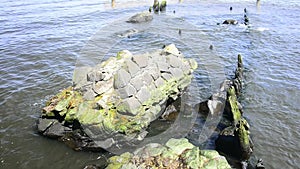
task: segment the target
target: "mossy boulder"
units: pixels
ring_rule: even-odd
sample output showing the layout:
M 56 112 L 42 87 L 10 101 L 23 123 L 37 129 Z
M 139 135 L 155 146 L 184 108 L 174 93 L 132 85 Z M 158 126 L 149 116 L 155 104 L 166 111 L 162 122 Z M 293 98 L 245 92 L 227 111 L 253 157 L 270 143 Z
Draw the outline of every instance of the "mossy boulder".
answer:
M 151 168 L 168 168 L 166 169 L 176 168 L 187 169 L 185 168 L 196 169 L 209 169 L 213 168 L 220 169 L 227 169 L 231 168 L 224 157 L 220 155 L 217 151 L 213 150 L 201 150 L 197 147 L 192 144 L 185 138 L 179 139 L 171 139 L 164 145 L 159 144 L 155 143 L 151 143 L 137 150 L 132 153 L 127 152 L 122 154 L 119 156 L 114 156 L 109 159 L 108 162 L 109 163 L 106 169 L 136 168 L 142 169 Z

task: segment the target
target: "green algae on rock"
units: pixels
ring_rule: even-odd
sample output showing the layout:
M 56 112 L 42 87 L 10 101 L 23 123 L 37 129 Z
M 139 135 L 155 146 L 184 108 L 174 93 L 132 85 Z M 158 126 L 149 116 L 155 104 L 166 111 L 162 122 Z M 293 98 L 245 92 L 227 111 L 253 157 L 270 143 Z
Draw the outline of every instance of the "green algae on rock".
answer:
M 234 125 L 235 124 L 237 124 L 240 119 L 241 119 L 242 115 L 240 111 L 238 106 L 236 94 L 235 89 L 232 85 L 227 91 L 228 95 L 228 100 L 230 107 L 230 111 L 232 115 Z
M 164 145 L 159 144 L 155 143 L 151 143 L 142 147 L 143 148 L 138 149 L 132 153 L 127 152 L 122 154 L 119 156 L 114 156 L 109 159 L 108 162 L 109 163 L 106 169 L 136 168 L 142 169 L 151 168 L 164 168 L 168 169 L 175 168 L 188 169 L 186 168 L 195 169 L 209 169 L 213 168 L 220 169 L 229 169 L 231 168 L 224 157 L 220 155 L 217 151 L 213 150 L 201 150 L 197 147 L 192 144 L 185 138 L 179 139 L 171 139 Z

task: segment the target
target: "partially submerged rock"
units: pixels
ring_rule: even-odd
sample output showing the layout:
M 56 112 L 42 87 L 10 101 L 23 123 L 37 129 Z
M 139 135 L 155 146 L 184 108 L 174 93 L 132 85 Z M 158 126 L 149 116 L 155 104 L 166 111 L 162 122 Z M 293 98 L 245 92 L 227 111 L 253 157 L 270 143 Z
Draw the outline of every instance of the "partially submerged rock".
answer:
M 222 22 L 224 23 L 221 24 L 229 24 L 234 25 L 238 24 L 238 21 L 233 19 L 228 19 Z
M 122 38 L 127 37 L 125 38 L 129 38 L 134 35 L 140 32 L 136 29 L 128 29 L 130 30 L 125 30 L 127 31 L 117 33 L 117 36 Z
M 196 169 L 202 168 L 205 169 L 215 168 L 222 169 L 227 169 L 231 168 L 224 157 L 218 154 L 218 152 L 214 150 L 201 150 L 197 147 L 192 144 L 185 138 L 179 139 L 171 139 L 164 145 L 156 143 L 151 143 L 141 148 L 136 150 L 132 153 L 127 152 L 120 155 L 111 157 L 108 161 L 109 163 L 106 169 L 134 168 L 144 169 L 149 168 L 165 168 L 169 169 L 178 168 L 187 169 L 185 168 Z
M 130 18 L 129 18 L 127 22 L 130 23 L 139 23 L 148 22 L 154 19 L 153 18 L 153 17 L 149 11 L 144 11 L 146 12 L 142 12 L 135 15 Z
M 111 57 L 106 61 L 92 68 L 87 68 L 87 72 L 80 68 L 80 72 L 74 72 L 81 77 L 85 77 L 85 79 L 75 78 L 73 87 L 69 87 L 50 99 L 43 111 L 42 117 L 39 121 L 38 126 L 39 132 L 46 136 L 52 136 L 52 129 L 59 124 L 60 126 L 57 137 L 61 137 L 71 133 L 75 137 L 77 141 L 83 140 L 88 142 L 87 147 L 99 147 L 107 149 L 123 142 L 125 144 L 128 139 L 132 142 L 143 140 L 147 133 L 145 130 L 149 124 L 160 116 L 164 111 L 168 100 L 176 100 L 182 93 L 187 86 L 191 83 L 192 73 L 197 67 L 197 63 L 191 59 L 185 59 L 181 52 L 174 45 L 170 45 L 161 50 L 139 55 L 133 55 L 128 51 L 122 51 L 118 53 L 116 57 Z M 78 137 L 73 132 L 75 128 L 82 131 Z M 83 145 L 79 143 L 75 145 Z M 48 119 L 54 119 L 49 121 Z

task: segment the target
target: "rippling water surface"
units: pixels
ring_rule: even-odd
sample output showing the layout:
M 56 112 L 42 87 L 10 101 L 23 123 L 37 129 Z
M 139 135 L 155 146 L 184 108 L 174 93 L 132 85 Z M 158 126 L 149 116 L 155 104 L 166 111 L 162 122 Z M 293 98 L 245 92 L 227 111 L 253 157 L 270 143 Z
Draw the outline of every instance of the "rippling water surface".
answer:
M 0 168 L 82 168 L 87 164 L 106 160 L 105 156 L 97 153 L 81 152 L 75 152 L 59 142 L 39 136 L 34 129 L 35 123 L 46 100 L 63 88 L 71 85 L 73 70 L 78 63 L 90 63 L 96 56 L 95 52 L 99 51 L 99 63 L 104 56 L 101 51 L 108 57 L 120 49 L 129 49 L 134 52 L 140 52 L 160 47 L 165 43 L 176 43 L 187 56 L 195 58 L 200 63 L 200 72 L 196 72 L 196 81 L 201 83 L 201 87 L 209 86 L 211 90 L 205 90 L 200 94 L 204 99 L 217 89 L 217 85 L 225 78 L 233 74 L 238 52 L 243 55 L 246 69 L 244 90 L 241 101 L 244 107 L 245 116 L 250 122 L 255 147 L 254 152 L 257 157 L 264 159 L 267 168 L 297 168 L 300 162 L 299 144 L 300 118 L 300 85 L 299 81 L 300 77 L 300 36 L 299 32 L 300 0 L 284 1 L 262 1 L 258 8 L 254 2 L 249 0 L 236 2 L 228 0 L 211 2 L 207 1 L 185 1 L 181 3 L 174 1 L 169 5 L 166 14 L 156 15 L 150 28 L 138 35 L 127 38 L 122 38 L 117 35 L 128 27 L 117 25 L 125 18 L 142 10 L 148 9 L 152 2 L 142 1 L 117 1 L 113 9 L 108 1 L 90 1 L 44 0 L 14 1 L 2 0 L 0 8 L 0 90 Z M 243 19 L 243 11 L 246 6 L 251 25 L 249 29 L 241 24 L 236 26 L 216 25 L 226 19 L 236 19 L 241 23 Z M 92 47 L 96 51 L 90 51 L 89 45 L 91 41 L 100 39 L 108 36 L 100 45 Z M 178 29 L 182 29 L 182 36 L 177 35 Z M 214 46 L 213 50 L 207 49 L 210 44 Z M 229 11 L 229 6 L 233 6 L 233 11 Z M 209 81 L 202 80 L 210 77 Z

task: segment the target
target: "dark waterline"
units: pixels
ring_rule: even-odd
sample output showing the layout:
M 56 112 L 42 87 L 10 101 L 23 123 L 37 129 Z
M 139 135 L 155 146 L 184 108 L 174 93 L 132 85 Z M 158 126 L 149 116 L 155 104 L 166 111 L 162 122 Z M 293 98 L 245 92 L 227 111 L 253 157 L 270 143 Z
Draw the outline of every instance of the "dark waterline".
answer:
M 1 168 L 82 168 L 87 164 L 106 161 L 106 157 L 99 153 L 75 152 L 63 144 L 56 141 L 39 136 L 34 130 L 35 120 L 39 117 L 41 109 L 47 99 L 62 89 L 71 85 L 73 71 L 78 60 L 82 59 L 81 51 L 93 36 L 112 22 L 148 8 L 143 0 L 141 5 L 132 5 L 125 8 L 117 4 L 113 10 L 108 2 L 91 1 L 87 2 L 62 0 L 58 1 L 44 1 L 30 0 L 29 2 L 5 1 L 1 3 L 0 12 L 0 74 L 1 78 L 0 85 L 0 164 Z M 238 52 L 243 55 L 246 69 L 244 91 L 242 99 L 245 115 L 250 121 L 255 147 L 254 151 L 256 156 L 264 159 L 267 168 L 296 168 L 300 161 L 299 145 L 300 117 L 300 91 L 300 80 L 299 18 L 300 14 L 299 1 L 294 0 L 279 4 L 263 0 L 259 9 L 255 7 L 255 2 L 247 1 L 236 3 L 229 1 L 210 2 L 204 1 L 188 1 L 180 4 L 174 3 L 169 5 L 166 15 L 178 18 L 178 25 L 174 26 L 174 30 L 181 26 L 179 21 L 183 19 L 187 23 L 196 27 L 196 29 L 183 28 L 181 37 L 173 37 L 180 41 L 184 38 L 194 38 L 184 32 L 194 32 L 202 35 L 204 44 L 193 44 L 187 48 L 181 49 L 187 51 L 194 46 L 204 47 L 200 49 L 203 53 L 204 58 L 197 58 L 209 71 L 214 70 L 210 75 L 218 79 L 218 73 L 225 73 L 224 77 L 232 75 Z M 247 6 L 251 27 L 250 29 L 242 25 L 232 26 L 217 26 L 216 22 L 221 22 L 225 19 L 236 19 L 241 22 L 243 17 L 243 10 Z M 146 41 L 139 37 L 135 37 L 137 42 L 141 41 L 140 48 L 147 44 L 151 44 L 155 47 L 160 46 L 160 42 Z M 119 48 L 110 50 L 111 54 L 126 45 L 126 39 L 115 45 Z M 117 34 L 120 30 L 111 30 L 110 34 Z M 209 56 L 218 57 L 219 60 L 212 61 Z M 208 50 L 210 44 L 214 44 L 214 50 Z M 202 77 L 196 75 L 196 79 L 201 81 Z M 232 5 L 233 11 L 228 10 Z

